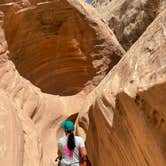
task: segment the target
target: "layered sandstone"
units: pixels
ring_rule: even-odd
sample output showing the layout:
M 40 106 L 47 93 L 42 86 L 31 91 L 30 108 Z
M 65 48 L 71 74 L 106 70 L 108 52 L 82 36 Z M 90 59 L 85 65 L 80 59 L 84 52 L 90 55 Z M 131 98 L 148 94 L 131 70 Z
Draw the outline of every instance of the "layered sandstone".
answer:
M 93 166 L 120 166 L 124 165 L 135 166 L 166 166 L 166 161 L 166 122 L 165 104 L 166 92 L 166 58 L 165 54 L 166 50 L 166 11 L 162 12 L 156 19 L 155 18 L 165 7 L 165 1 L 149 0 L 135 1 L 117 0 L 107 1 L 97 1 L 93 3 L 101 15 L 97 14 L 96 10 L 82 0 L 2 0 L 0 6 L 0 25 L 0 145 L 0 165 L 11 166 L 54 166 L 57 148 L 57 140 L 64 134 L 60 127 L 60 123 L 66 119 L 76 120 L 78 134 L 85 137 L 89 157 Z M 106 23 L 113 29 L 122 45 L 127 49 L 137 40 L 118 64 L 114 66 L 125 53 Z M 149 26 L 144 34 L 138 39 L 141 34 L 154 19 L 155 21 Z
M 146 31 L 130 49 L 121 60 L 108 74 L 95 90 L 91 93 L 88 96 L 79 115 L 77 132 L 81 135 L 85 137 L 92 165 L 99 166 L 104 166 L 113 165 L 119 166 L 123 165 L 136 166 L 162 166 L 166 165 L 166 155 L 165 151 L 166 145 L 166 113 L 165 111 L 166 105 L 165 101 L 166 97 L 166 58 L 165 54 L 166 50 L 166 26 L 165 22 L 166 18 L 166 10 L 164 10 L 147 29 Z
M 95 0 L 94 5 L 101 15 L 102 18 L 108 23 L 109 27 L 113 30 L 119 41 L 126 50 L 128 50 L 131 46 L 142 34 L 146 29 L 147 27 L 156 17 L 166 6 L 166 1 L 164 0 L 114 0 L 108 1 L 110 0 L 105 0 L 101 2 L 100 0 Z
M 80 1 L 72 0 L 62 0 L 58 1 L 22 1 L 10 3 L 6 1 L 0 5 L 0 21 L 0 94 L 1 98 L 0 107 L 2 114 L 0 112 L 0 119 L 2 119 L 0 128 L 3 133 L 0 137 L 1 141 L 0 148 L 0 165 L 17 166 L 51 166 L 55 164 L 54 159 L 56 155 L 56 141 L 63 133 L 60 128 L 60 124 L 63 120 L 68 119 L 75 120 L 84 100 L 86 96 L 102 79 L 106 74 L 119 60 L 123 56 L 124 51 L 107 25 L 104 24 L 94 9 L 90 6 Z M 51 94 L 41 93 L 43 91 Z M 7 113 L 3 115 L 5 109 Z
M 15 64 L 20 74 L 29 80 L 35 85 L 41 88 L 44 92 L 61 95 L 73 95 L 79 92 L 89 85 L 93 86 L 97 85 L 106 74 L 119 60 L 123 52 L 123 51 L 118 44 L 114 36 L 107 26 L 98 18 L 94 10 L 87 6 L 87 8 L 81 9 L 81 6 L 74 1 L 51 1 L 47 3 L 37 3 L 36 6 L 30 7 L 25 10 L 21 9 L 14 13 L 8 15 L 5 24 L 5 30 L 10 52 L 10 58 Z

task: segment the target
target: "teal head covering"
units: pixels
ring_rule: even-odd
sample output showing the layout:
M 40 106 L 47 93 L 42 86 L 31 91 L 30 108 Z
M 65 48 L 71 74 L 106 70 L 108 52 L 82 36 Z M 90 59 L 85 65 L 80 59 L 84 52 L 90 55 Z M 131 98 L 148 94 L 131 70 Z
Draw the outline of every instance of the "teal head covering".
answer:
M 63 127 L 65 131 L 73 131 L 74 129 L 74 123 L 71 121 L 64 121 L 61 125 L 62 129 Z

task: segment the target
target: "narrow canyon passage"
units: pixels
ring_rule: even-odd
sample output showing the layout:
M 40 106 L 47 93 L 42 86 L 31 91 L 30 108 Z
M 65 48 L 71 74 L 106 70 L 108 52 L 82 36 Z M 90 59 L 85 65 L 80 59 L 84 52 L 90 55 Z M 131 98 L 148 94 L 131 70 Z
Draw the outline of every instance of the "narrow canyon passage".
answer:
M 93 166 L 166 166 L 166 160 L 166 92 L 166 15 L 165 0 L 158 1 L 154 0 L 95 0 L 91 5 L 85 0 L 1 0 L 0 5 L 0 165 L 5 166 L 57 166 L 54 160 L 57 155 L 57 140 L 64 135 L 61 124 L 64 120 L 70 119 L 76 123 L 76 134 L 85 139 L 89 158 Z M 128 51 L 124 52 L 123 46 Z
M 17 147 L 18 154 L 23 154 L 18 156 L 13 156 L 9 149 L 6 159 L 2 160 L 3 166 L 10 162 L 14 166 L 18 166 L 27 165 L 36 166 L 40 165 L 49 166 L 53 165 L 57 149 L 57 141 L 63 134 L 59 124 L 66 119 L 76 120 L 86 96 L 96 87 L 109 71 L 120 59 L 124 53 L 123 49 L 119 44 L 109 27 L 105 25 L 92 8 L 86 9 L 82 3 L 71 1 L 61 0 L 59 1 L 53 1 L 34 3 L 31 5 L 27 1 L 11 3 L 7 1 L 6 4 L 0 4 L 0 9 L 2 12 L 1 23 L 1 39 L 2 51 L 0 71 L 5 73 L 1 75 L 1 80 L 0 87 L 6 94 L 10 96 L 13 105 L 17 111 L 15 113 L 18 117 L 21 128 L 19 128 L 20 136 L 20 142 L 16 139 L 14 140 Z M 11 142 L 9 137 L 6 141 Z M 12 145 L 8 148 L 13 149 Z M 17 127 L 14 132 L 17 132 Z
M 165 22 L 166 16 L 165 1 L 149 0 L 132 0 L 130 4 L 128 0 L 94 0 L 91 5 L 85 0 L 1 0 L 0 5 L 0 165 L 5 166 L 57 166 L 54 160 L 57 155 L 57 140 L 64 135 L 61 125 L 63 121 L 68 119 L 74 121 L 76 125 L 76 134 L 83 137 L 86 143 L 89 158 L 93 166 L 165 166 L 166 160 L 165 148 L 166 144 L 166 116 L 165 112 L 166 84 L 166 26 Z M 142 25 L 147 20 L 146 24 Z

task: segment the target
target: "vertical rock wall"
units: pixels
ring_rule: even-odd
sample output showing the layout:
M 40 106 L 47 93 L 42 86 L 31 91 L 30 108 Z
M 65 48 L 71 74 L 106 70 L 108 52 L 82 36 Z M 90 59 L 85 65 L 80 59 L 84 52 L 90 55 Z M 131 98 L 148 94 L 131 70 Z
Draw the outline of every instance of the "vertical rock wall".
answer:
M 146 29 L 148 26 L 156 17 L 166 6 L 166 1 L 164 0 L 116 0 L 112 0 L 108 2 L 107 0 L 102 1 L 102 4 L 100 1 L 96 0 L 95 2 L 95 6 L 101 15 L 102 18 L 108 23 L 109 27 L 113 30 L 119 41 L 126 50 L 127 50 L 131 47 L 134 42 L 138 40 L 138 39 Z
M 165 149 L 166 144 L 165 140 L 166 136 L 166 127 L 165 120 L 166 116 L 165 111 L 166 106 L 165 102 L 166 80 L 166 58 L 165 54 L 166 34 L 166 27 L 165 23 L 166 17 L 166 10 L 164 10 L 147 29 L 141 37 L 131 48 L 121 60 L 108 74 L 105 78 L 93 92 L 89 94 L 79 116 L 77 132 L 81 135 L 85 136 L 89 154 L 93 165 L 97 166 L 106 165 L 110 165 L 110 164 L 118 166 L 125 165 L 138 166 L 142 165 L 147 166 L 154 166 L 158 165 L 163 166 L 166 164 Z
M 54 158 L 56 157 L 57 145 L 56 141 L 64 134 L 60 128 L 60 124 L 63 120 L 68 119 L 75 120 L 84 100 L 86 96 L 101 80 L 105 76 L 109 69 L 113 67 L 123 55 L 124 51 L 119 44 L 111 30 L 100 19 L 94 10 L 89 6 L 88 10 L 81 1 L 66 1 L 61 1 L 37 2 L 23 1 L 16 2 L 6 1 L 0 4 L 0 10 L 5 12 L 1 14 L 0 37 L 0 77 L 1 105 L 2 119 L 0 123 L 2 130 L 0 150 L 1 158 L 5 155 L 7 156 L 0 161 L 0 165 L 17 166 L 50 166 L 55 165 Z M 61 96 L 48 94 L 41 92 L 40 87 L 34 86 L 37 81 L 43 79 L 43 85 L 52 94 L 61 87 L 61 91 L 56 94 L 66 95 L 68 96 Z M 4 117 L 3 113 L 6 109 L 8 112 Z M 63 80 L 58 82 L 57 87 L 55 83 L 58 80 Z M 70 86 L 73 81 L 78 82 Z M 75 92 L 71 97 L 71 90 Z M 58 11 L 59 17 L 55 17 Z M 23 76 L 28 77 L 29 80 L 25 79 Z M 51 12 L 53 17 L 48 16 Z M 8 143 L 10 146 L 6 146 Z M 43 20 L 40 19 L 42 16 Z

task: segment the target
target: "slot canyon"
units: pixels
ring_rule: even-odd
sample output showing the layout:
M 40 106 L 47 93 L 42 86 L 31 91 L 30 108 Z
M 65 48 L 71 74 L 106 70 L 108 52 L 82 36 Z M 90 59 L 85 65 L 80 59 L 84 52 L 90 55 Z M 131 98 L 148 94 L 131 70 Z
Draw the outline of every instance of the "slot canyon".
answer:
M 78 0 L 0 0 L 0 7 L 0 121 L 0 165 L 5 166 L 57 166 L 55 159 L 57 155 L 57 141 L 64 133 L 60 124 L 65 120 L 72 120 L 75 124 L 75 134 L 84 138 L 91 166 L 166 166 L 166 160 L 166 39 L 166 0 L 96 0 L 92 1 Z

